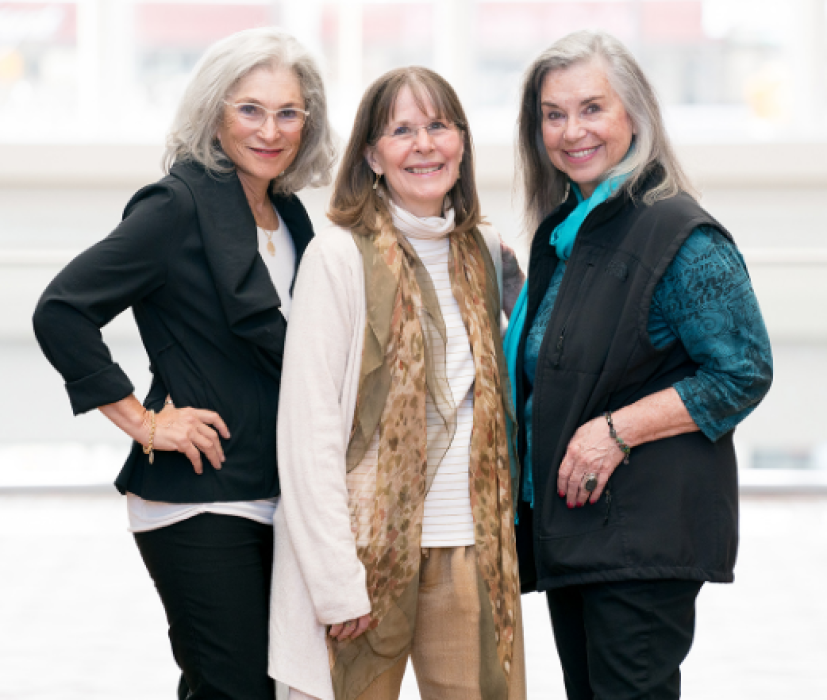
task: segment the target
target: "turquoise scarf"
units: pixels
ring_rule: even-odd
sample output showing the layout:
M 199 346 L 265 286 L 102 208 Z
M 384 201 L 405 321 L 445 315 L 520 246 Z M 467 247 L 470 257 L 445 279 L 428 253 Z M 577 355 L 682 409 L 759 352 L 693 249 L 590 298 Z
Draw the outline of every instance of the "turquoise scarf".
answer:
M 555 247 L 558 258 L 565 263 L 570 257 L 579 229 L 591 211 L 611 197 L 624 182 L 629 175 L 621 175 L 609 179 L 601 183 L 589 198 L 584 200 L 578 185 L 570 183 L 579 205 L 552 232 L 549 243 Z M 507 331 L 503 341 L 511 387 L 513 404 L 516 408 L 517 398 L 516 394 L 517 382 L 516 370 L 519 345 L 522 336 L 527 314 L 528 290 L 528 278 L 526 280 L 511 314 Z M 517 441 L 510 438 L 516 428 L 509 419 L 507 425 L 509 432 L 509 452 L 511 460 L 512 478 L 517 479 L 517 456 L 512 450 Z M 531 479 L 530 464 L 523 470 L 524 478 Z

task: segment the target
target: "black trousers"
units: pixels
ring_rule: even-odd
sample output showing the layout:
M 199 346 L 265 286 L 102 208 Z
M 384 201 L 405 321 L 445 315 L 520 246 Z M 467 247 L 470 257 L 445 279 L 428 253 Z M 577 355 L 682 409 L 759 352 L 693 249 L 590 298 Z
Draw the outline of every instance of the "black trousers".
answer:
M 554 634 L 564 674 L 568 700 L 674 700 L 680 697 L 680 665 L 689 652 L 694 636 L 696 598 L 702 586 L 702 582 L 674 580 L 644 580 L 581 585 L 546 591 Z
M 135 540 L 165 608 L 173 654 L 182 674 L 178 690 L 179 700 L 275 700 L 275 686 L 267 674 L 269 601 L 273 550 L 273 528 L 245 518 L 206 513 L 157 530 L 135 534 Z

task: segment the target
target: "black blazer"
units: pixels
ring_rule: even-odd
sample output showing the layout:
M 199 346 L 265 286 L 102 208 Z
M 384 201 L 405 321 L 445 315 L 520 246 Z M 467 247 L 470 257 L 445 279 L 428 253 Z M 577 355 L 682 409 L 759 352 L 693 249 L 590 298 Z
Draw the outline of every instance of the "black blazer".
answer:
M 276 417 L 286 322 L 280 310 L 280 300 L 258 249 L 256 225 L 237 175 L 210 176 L 199 164 L 176 164 L 168 176 L 136 193 L 126 207 L 122 223 L 106 238 L 75 258 L 47 287 L 34 311 L 34 331 L 45 355 L 64 378 L 75 415 L 123 399 L 135 391 L 131 382 L 111 357 L 99 330 L 125 309 L 132 308 L 150 363 L 152 382 L 144 406 L 160 411 L 168 393 L 178 407 L 190 406 L 218 411 L 230 430 L 231 438 L 222 443 L 227 461 L 219 472 L 206 463 L 203 475 L 196 475 L 189 460 L 181 453 L 156 451 L 153 466 L 136 442 L 115 484 L 122 493 L 129 491 L 147 499 L 177 503 L 249 500 L 279 495 L 276 459 Z M 293 237 L 298 263 L 314 233 L 307 212 L 295 196 L 271 198 Z

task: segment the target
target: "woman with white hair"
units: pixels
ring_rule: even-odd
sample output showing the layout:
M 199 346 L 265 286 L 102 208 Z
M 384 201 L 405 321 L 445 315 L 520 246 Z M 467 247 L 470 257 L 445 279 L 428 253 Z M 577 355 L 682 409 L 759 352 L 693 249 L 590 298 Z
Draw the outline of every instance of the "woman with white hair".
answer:
M 109 236 L 74 259 L 47 287 L 34 314 L 35 331 L 44 353 L 63 377 L 76 415 L 97 408 L 135 441 L 115 485 L 127 498 L 130 528 L 166 610 L 173 653 L 182 673 L 178 697 L 272 700 L 275 686 L 267 673 L 267 632 L 273 545 L 272 519 L 280 491 L 276 460 L 276 424 L 283 349 L 295 272 L 314 231 L 295 191 L 329 182 L 334 153 L 321 74 L 309 54 L 293 37 L 271 28 L 241 31 L 211 46 L 195 69 L 168 136 L 164 161 L 168 176 L 134 194 L 121 222 Z M 99 329 L 131 306 L 151 363 L 152 383 L 143 406 L 134 395 L 132 383 L 111 357 Z
M 519 151 L 528 218 L 536 228 L 531 247 L 528 280 L 514 310 L 506 342 L 520 432 L 518 450 L 522 462 L 517 535 L 522 591 L 545 590 L 569 699 L 679 698 L 681 665 L 693 640 L 696 597 L 704 581 L 731 582 L 737 546 L 738 496 L 733 428 L 756 407 L 768 390 L 773 376 L 770 343 L 744 263 L 729 233 L 698 204 L 668 141 L 654 91 L 630 52 L 615 39 L 603 33 L 579 32 L 557 41 L 530 66 L 524 82 L 519 127 Z

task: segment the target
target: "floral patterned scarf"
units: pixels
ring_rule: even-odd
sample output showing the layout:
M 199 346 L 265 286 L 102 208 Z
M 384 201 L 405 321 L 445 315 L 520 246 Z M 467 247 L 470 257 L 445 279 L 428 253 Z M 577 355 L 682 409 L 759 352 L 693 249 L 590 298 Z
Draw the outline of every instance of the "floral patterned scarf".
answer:
M 365 566 L 372 610 L 369 631 L 355 641 L 340 643 L 329 638 L 333 684 L 337 700 L 355 699 L 373 680 L 410 652 L 416 613 L 421 553 L 420 546 L 425 497 L 441 457 L 427 450 L 426 398 L 430 396 L 452 438 L 456 411 L 444 372 L 445 333 L 439 304 L 427 271 L 406 239 L 388 219 L 372 236 L 353 235 L 363 257 L 366 288 L 367 318 L 357 403 L 347 458 L 351 519 L 359 557 Z M 469 485 L 475 535 L 480 601 L 481 689 L 486 700 L 505 697 L 517 624 L 519 592 L 505 414 L 513 414 L 504 357 L 498 335 L 500 308 L 496 273 L 487 247 L 478 230 L 450 234 L 449 268 L 453 292 L 467 330 L 475 366 L 473 425 L 470 448 Z M 368 478 L 351 479 L 378 429 L 378 461 Z

